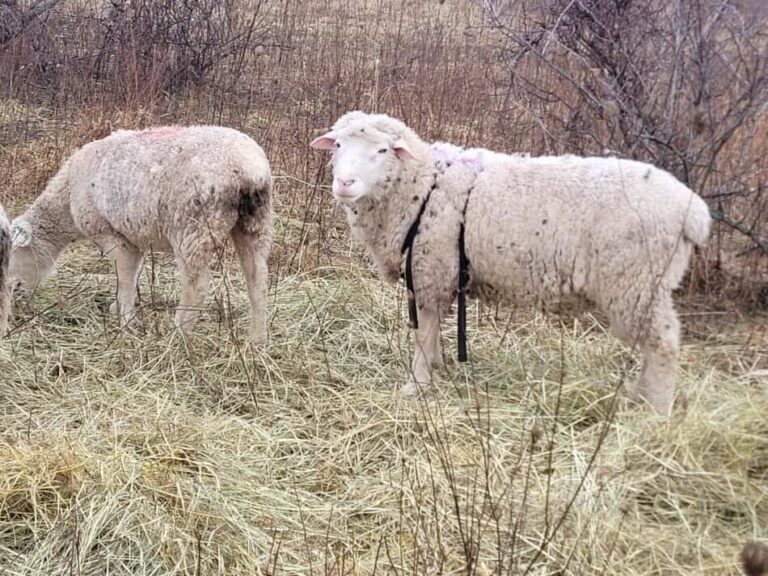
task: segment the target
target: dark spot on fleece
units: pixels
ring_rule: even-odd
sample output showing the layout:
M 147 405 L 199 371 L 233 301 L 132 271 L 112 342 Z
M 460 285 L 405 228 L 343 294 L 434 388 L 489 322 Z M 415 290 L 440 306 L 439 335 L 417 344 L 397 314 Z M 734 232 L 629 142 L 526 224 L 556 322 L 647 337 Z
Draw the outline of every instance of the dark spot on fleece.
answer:
M 539 231 L 538 230 L 535 234 L 535 236 L 538 236 L 536 237 L 540 236 L 541 232 Z
M 648 169 L 643 177 L 646 180 L 650 179 L 651 171 L 652 170 Z
M 91 187 L 95 187 L 95 183 L 92 182 L 91 185 Z
M 430 209 L 429 213 L 429 217 L 433 218 L 437 216 L 436 210 L 432 209 Z
M 244 220 L 253 218 L 256 214 L 264 205 L 269 192 L 268 188 L 263 188 L 252 185 L 242 187 L 237 209 L 239 219 Z
M 414 177 L 413 179 L 413 183 L 416 183 L 417 181 L 417 177 Z
M 546 225 L 548 223 L 548 219 L 544 218 L 542 221 L 542 225 Z
M 385 179 L 386 184 L 391 182 L 391 177 L 387 176 Z
M 413 196 L 412 200 L 413 202 L 417 202 L 419 200 L 419 196 L 418 195 L 414 195 L 416 196 Z

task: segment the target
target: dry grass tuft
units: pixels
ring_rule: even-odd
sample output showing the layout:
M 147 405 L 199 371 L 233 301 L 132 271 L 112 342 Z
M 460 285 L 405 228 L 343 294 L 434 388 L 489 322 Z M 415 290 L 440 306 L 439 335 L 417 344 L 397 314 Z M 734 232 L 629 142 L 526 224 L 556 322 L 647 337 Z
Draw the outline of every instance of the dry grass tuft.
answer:
M 732 348 L 743 336 L 695 341 L 684 350 L 678 411 L 668 423 L 627 402 L 619 388 L 637 373 L 633 355 L 611 338 L 591 315 L 564 322 L 519 310 L 511 324 L 507 313 L 474 312 L 471 366 L 452 364 L 452 327 L 444 335 L 448 366 L 441 376 L 440 390 L 416 403 L 397 396 L 408 356 L 409 334 L 402 326 L 402 296 L 357 266 L 284 276 L 271 293 L 272 337 L 266 351 L 249 350 L 241 341 L 247 326 L 246 294 L 229 254 L 224 255 L 207 315 L 194 336 L 186 341 L 170 328 L 176 287 L 171 262 L 155 261 L 155 283 L 145 269 L 140 326 L 135 333 L 121 332 L 105 311 L 114 289 L 108 264 L 89 248 L 80 248 L 66 261 L 56 279 L 18 304 L 14 332 L 0 350 L 0 471 L 0 562 L 10 574 L 316 573 L 320 574 L 431 573 L 736 574 L 743 539 L 768 532 L 768 387 L 760 375 L 768 362 L 764 347 Z M 721 348 L 749 363 L 740 370 L 720 370 L 707 360 Z

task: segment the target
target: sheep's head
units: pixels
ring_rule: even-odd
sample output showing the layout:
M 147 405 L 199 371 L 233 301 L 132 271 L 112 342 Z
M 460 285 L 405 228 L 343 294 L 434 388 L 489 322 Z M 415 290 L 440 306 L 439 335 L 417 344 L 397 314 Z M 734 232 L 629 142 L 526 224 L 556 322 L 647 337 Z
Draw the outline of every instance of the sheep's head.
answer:
M 313 148 L 332 152 L 333 178 L 332 192 L 335 198 L 341 202 L 353 203 L 366 196 L 374 196 L 387 190 L 387 183 L 396 181 L 402 171 L 404 163 L 413 159 L 414 155 L 403 133 L 408 130 L 401 122 L 383 115 L 369 115 L 358 112 L 353 112 L 341 117 L 328 133 L 315 139 L 311 144 Z
M 35 242 L 33 228 L 30 222 L 22 218 L 16 218 L 11 225 L 12 249 L 9 270 L 9 276 L 14 279 L 15 285 L 29 290 L 33 289 L 41 282 L 51 275 L 53 271 L 53 258 Z

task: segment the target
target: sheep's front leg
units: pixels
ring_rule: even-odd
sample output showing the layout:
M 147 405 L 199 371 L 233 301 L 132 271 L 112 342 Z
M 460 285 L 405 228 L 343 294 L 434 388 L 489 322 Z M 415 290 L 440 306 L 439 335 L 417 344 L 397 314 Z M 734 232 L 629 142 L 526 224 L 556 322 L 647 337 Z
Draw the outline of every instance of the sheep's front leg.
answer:
M 436 310 L 425 308 L 418 311 L 419 327 L 416 332 L 414 355 L 411 366 L 409 382 L 401 389 L 401 393 L 406 396 L 411 396 L 430 385 L 432 376 L 431 369 L 433 365 L 438 365 L 440 358 L 439 340 L 440 332 L 440 317 Z
M 176 325 L 185 332 L 191 331 L 199 315 L 208 293 L 210 281 L 210 274 L 206 263 L 198 261 L 190 262 L 179 263 L 179 268 L 182 278 L 182 292 L 175 318 Z
M 268 243 L 258 236 L 235 229 L 232 233 L 233 242 L 245 277 L 251 309 L 251 319 L 250 340 L 255 345 L 261 345 L 266 342 L 267 334 L 268 267 L 267 262 L 269 251 Z
M 9 316 L 11 308 L 11 287 L 10 283 L 6 282 L 4 283 L 0 283 L 0 339 L 4 336 L 7 330 Z
M 133 247 L 125 246 L 114 247 L 113 257 L 117 276 L 117 299 L 110 307 L 110 312 L 119 314 L 121 327 L 128 327 L 135 318 L 135 301 L 142 260 L 142 253 Z

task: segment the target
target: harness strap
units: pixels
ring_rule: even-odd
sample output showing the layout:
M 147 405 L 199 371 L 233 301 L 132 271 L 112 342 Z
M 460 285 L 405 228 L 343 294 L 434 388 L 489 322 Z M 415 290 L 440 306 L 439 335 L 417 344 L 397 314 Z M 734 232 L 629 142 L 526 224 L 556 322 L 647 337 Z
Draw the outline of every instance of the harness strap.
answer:
M 459 251 L 459 262 L 457 326 L 457 351 L 458 361 L 462 363 L 467 362 L 467 345 L 466 322 L 466 293 L 469 280 L 469 261 L 466 254 L 465 245 L 465 223 L 467 206 L 472 189 L 468 191 L 461 222 L 458 245 Z
M 469 281 L 469 261 L 466 254 L 465 243 L 465 224 L 466 212 L 472 188 L 468 192 L 463 211 L 458 242 L 459 254 L 458 303 L 458 332 L 457 337 L 458 361 L 463 363 L 467 361 L 466 308 L 466 294 Z M 431 187 L 420 207 L 418 214 L 409 228 L 401 249 L 401 255 L 407 252 L 404 273 L 408 297 L 409 313 L 409 326 L 414 329 L 418 329 L 418 314 L 412 266 L 413 250 L 413 244 L 418 233 L 421 220 L 432 192 L 437 186 L 437 180 L 438 174 L 436 173 Z
M 419 226 L 432 192 L 437 186 L 437 174 L 435 174 L 433 183 L 423 202 L 415 219 L 409 228 L 401 249 L 401 254 L 406 252 L 405 275 L 409 309 L 409 326 L 414 329 L 418 329 L 418 317 L 412 266 L 413 244 L 418 233 Z

